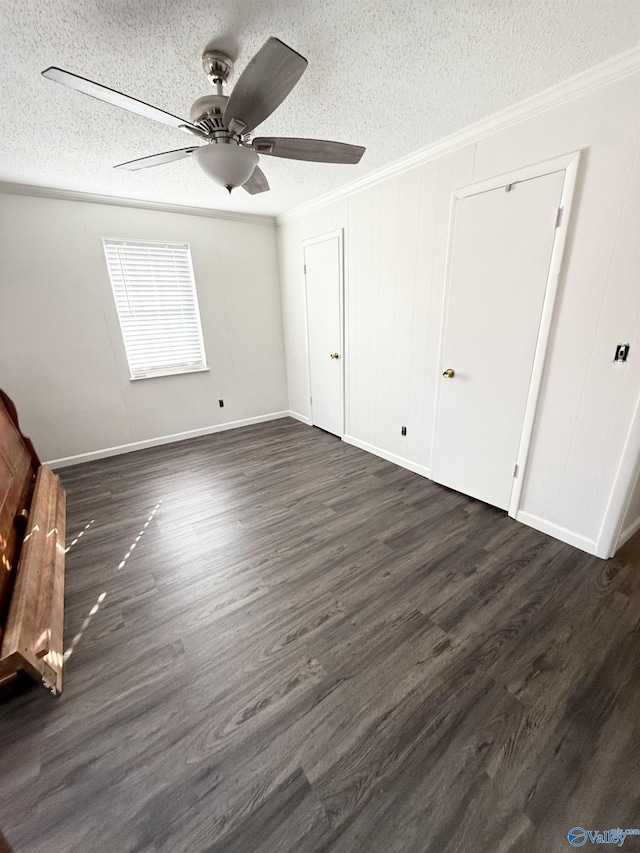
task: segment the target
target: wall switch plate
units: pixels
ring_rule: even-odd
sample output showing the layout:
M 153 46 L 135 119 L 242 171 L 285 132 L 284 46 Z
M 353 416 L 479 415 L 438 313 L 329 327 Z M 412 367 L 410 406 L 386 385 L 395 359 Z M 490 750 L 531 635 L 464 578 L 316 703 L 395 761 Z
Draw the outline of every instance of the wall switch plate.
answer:
M 626 343 L 627 344 L 618 344 L 616 348 L 615 356 L 614 361 L 624 363 L 622 362 L 626 362 L 630 348 L 630 344 Z
M 402 426 L 401 429 L 401 434 L 402 436 L 406 436 L 407 432 L 407 430 L 406 426 Z
M 219 407 L 224 407 L 224 401 L 223 399 L 219 399 Z

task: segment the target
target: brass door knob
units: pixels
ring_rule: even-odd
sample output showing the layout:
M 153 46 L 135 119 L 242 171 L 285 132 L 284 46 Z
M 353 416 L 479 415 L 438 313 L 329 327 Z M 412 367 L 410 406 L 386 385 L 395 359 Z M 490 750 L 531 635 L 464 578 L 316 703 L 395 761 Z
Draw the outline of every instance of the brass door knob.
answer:
M 443 373 L 443 377 L 448 378 L 453 378 L 455 374 L 454 370 L 451 368 L 447 368 Z
M 339 359 L 339 355 L 336 351 L 334 354 L 333 352 L 330 356 L 331 359 Z

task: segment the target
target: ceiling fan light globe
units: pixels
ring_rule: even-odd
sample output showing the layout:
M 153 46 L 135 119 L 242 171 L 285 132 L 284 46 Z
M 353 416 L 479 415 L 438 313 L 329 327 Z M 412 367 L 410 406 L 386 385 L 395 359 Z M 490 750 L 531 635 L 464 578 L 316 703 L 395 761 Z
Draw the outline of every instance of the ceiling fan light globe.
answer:
M 223 187 L 232 188 L 242 186 L 251 176 L 259 160 L 258 155 L 249 148 L 232 143 L 213 143 L 197 148 L 193 155 L 201 169 L 215 182 Z

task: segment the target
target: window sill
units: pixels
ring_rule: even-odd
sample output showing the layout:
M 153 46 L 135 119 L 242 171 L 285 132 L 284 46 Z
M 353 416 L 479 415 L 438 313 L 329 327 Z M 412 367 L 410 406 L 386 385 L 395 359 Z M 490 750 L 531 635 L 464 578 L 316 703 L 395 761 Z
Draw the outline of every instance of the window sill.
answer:
M 174 376 L 182 376 L 196 373 L 209 372 L 211 368 L 205 367 L 190 369 L 170 371 L 150 374 L 146 376 L 140 376 L 136 377 L 130 376 L 129 381 L 133 382 L 144 381 L 157 378 L 164 378 Z

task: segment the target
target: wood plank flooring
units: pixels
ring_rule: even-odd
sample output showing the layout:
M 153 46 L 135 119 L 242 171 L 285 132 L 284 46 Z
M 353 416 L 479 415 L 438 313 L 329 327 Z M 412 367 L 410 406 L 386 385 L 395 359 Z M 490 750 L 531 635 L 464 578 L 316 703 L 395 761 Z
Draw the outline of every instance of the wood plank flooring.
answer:
M 568 851 L 567 830 L 640 827 L 640 536 L 630 541 L 613 561 L 600 561 L 515 522 L 497 511 L 293 421 L 281 420 L 62 470 L 68 493 L 65 690 L 58 700 L 33 687 L 0 706 L 0 835 L 16 853 L 444 853 Z M 640 851 L 640 838 L 630 837 L 623 848 Z

